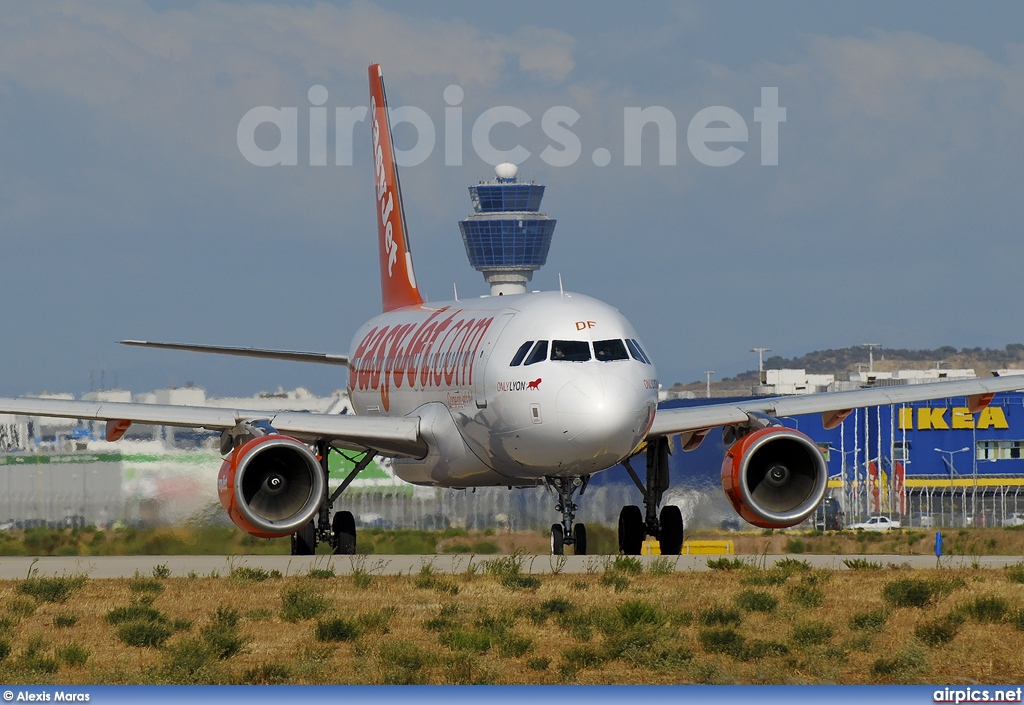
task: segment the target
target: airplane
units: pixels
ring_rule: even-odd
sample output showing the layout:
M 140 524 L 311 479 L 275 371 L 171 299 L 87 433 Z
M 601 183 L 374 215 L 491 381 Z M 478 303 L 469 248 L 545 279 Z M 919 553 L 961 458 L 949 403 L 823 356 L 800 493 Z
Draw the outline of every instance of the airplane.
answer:
M 355 332 L 348 355 L 130 340 L 127 345 L 345 366 L 354 415 L 336 415 L 26 398 L 0 398 L 0 413 L 106 420 L 105 439 L 115 442 L 135 423 L 203 428 L 220 432 L 223 463 L 217 479 L 219 500 L 235 525 L 253 536 L 268 538 L 290 536 L 293 555 L 312 554 L 320 542 L 342 555 L 356 552 L 356 527 L 351 512 L 331 510 L 341 493 L 376 456 L 391 457 L 396 476 L 412 484 L 446 488 L 547 486 L 556 496 L 561 520 L 550 527 L 551 553 L 560 556 L 569 545 L 578 556 L 588 553 L 586 525 L 575 522 L 576 505 L 594 474 L 622 463 L 642 494 L 644 508 L 623 506 L 618 520 L 618 547 L 623 554 L 638 555 L 647 536 L 659 540 L 662 554 L 680 554 L 684 528 L 679 507 L 661 504 L 670 483 L 668 460 L 671 438 L 678 437 L 683 451 L 695 449 L 712 430 L 721 428 L 728 451 L 721 472 L 724 492 L 741 518 L 758 527 L 783 528 L 799 524 L 814 512 L 825 494 L 828 471 L 820 448 L 806 435 L 782 425 L 779 418 L 820 412 L 826 429 L 838 426 L 855 408 L 962 396 L 973 413 L 987 406 L 996 393 L 1024 388 L 1024 378 L 1009 377 L 878 388 L 671 409 L 657 408 L 658 374 L 636 330 L 616 308 L 587 295 L 560 291 L 490 295 L 467 301 L 425 302 L 416 282 L 380 66 L 369 65 L 371 131 L 383 311 Z M 333 452 L 349 453 L 356 466 L 332 493 L 327 486 L 329 454 Z M 643 454 L 646 475 L 642 480 L 631 463 Z

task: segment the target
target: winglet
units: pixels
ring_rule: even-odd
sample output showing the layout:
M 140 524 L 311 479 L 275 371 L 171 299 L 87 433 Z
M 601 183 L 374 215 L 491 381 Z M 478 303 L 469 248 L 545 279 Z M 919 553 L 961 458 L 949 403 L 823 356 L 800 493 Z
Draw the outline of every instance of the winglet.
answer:
M 383 311 L 387 312 L 395 309 L 422 304 L 423 300 L 417 288 L 411 254 L 409 250 L 406 223 L 397 168 L 395 163 L 386 98 L 380 64 L 370 64 L 369 69 L 370 109 L 375 183 L 375 200 L 377 211 Z

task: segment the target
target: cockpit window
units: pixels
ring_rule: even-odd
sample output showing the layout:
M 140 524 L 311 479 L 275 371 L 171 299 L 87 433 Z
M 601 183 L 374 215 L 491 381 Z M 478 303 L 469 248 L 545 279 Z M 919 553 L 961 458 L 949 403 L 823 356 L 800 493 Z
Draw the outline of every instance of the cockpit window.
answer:
M 519 366 L 527 354 L 533 344 L 534 341 L 528 341 L 523 343 L 514 356 L 510 364 L 511 367 Z
M 525 365 L 531 365 L 543 361 L 547 358 L 548 344 L 548 340 L 539 340 L 536 344 L 525 362 Z
M 632 339 L 626 339 L 626 343 L 633 358 L 646 364 L 652 364 L 636 341 Z
M 551 361 L 585 362 L 591 359 L 590 344 L 586 341 L 574 341 L 556 340 L 552 342 Z
M 594 350 L 595 358 L 600 361 L 606 361 L 627 360 L 629 356 L 622 340 L 612 339 L 613 340 L 594 341 Z

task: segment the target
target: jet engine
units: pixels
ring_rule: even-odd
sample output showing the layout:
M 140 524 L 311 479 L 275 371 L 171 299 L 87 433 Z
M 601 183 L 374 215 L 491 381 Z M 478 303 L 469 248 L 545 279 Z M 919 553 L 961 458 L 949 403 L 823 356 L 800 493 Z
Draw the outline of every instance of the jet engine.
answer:
M 807 436 L 797 431 L 779 426 L 774 426 L 753 431 L 739 438 L 728 450 L 722 468 L 722 482 L 724 491 L 737 513 L 747 522 L 763 528 L 786 528 L 800 523 L 812 514 L 823 498 L 827 486 L 828 472 L 824 458 L 817 444 Z
M 254 536 L 265 538 L 274 538 L 291 534 L 304 527 L 317 513 L 326 489 L 325 478 L 317 456 L 303 443 L 287 436 L 272 434 L 254 438 L 233 450 L 223 463 L 218 476 L 218 489 L 219 499 L 233 522 L 241 529 Z

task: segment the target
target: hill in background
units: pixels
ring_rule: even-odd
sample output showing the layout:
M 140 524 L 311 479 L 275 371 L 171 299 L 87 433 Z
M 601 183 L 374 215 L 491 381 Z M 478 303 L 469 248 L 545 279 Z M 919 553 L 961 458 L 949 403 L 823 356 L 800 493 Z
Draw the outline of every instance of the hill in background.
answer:
M 977 376 L 989 376 L 992 370 L 1007 368 L 1024 368 L 1024 344 L 1012 343 L 1002 349 L 974 348 L 958 349 L 952 346 L 944 346 L 931 350 L 919 350 L 876 348 L 874 354 L 874 370 L 879 371 L 895 371 L 901 369 L 930 369 L 940 365 L 943 369 L 975 369 Z M 804 369 L 811 374 L 836 374 L 838 378 L 847 373 L 868 368 L 868 350 L 862 346 L 812 352 L 799 357 L 785 358 L 776 355 L 764 359 L 765 369 Z M 712 389 L 747 389 L 758 382 L 758 371 L 754 369 L 734 376 L 712 381 Z M 673 385 L 672 390 L 704 390 L 706 383 L 704 379 L 685 384 L 679 382 Z

